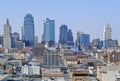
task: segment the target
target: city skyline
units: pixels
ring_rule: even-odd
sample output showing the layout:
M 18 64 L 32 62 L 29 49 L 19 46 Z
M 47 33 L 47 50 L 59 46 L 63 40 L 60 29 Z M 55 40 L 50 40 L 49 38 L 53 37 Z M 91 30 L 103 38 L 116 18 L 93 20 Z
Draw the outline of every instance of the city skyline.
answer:
M 103 39 L 103 30 L 104 26 L 106 23 L 110 23 L 112 30 L 112 38 L 120 40 L 120 38 L 116 35 L 119 34 L 119 30 L 120 23 L 119 25 L 120 18 L 119 13 L 120 15 L 119 8 L 119 3 L 120 1 L 107 1 L 109 0 L 103 1 L 105 0 L 98 1 L 92 0 L 94 1 L 88 1 L 86 0 L 82 1 L 76 0 L 78 1 L 56 1 L 54 0 L 50 2 L 46 3 L 46 0 L 44 1 L 29 1 L 28 3 L 28 0 L 24 1 L 14 1 L 16 0 L 9 1 L 3 0 L 5 1 L 0 1 L 0 6 L 1 4 L 0 10 L 1 8 L 0 21 L 0 28 L 1 26 L 0 32 L 4 33 L 3 32 L 3 29 L 5 21 L 8 18 L 10 22 L 12 29 L 12 31 L 21 33 L 21 27 L 23 26 L 24 16 L 29 13 L 34 17 L 35 21 L 35 35 L 38 35 L 40 42 L 42 39 L 42 35 L 44 26 L 43 21 L 45 18 L 49 18 L 55 20 L 55 28 L 56 40 L 58 43 L 59 37 L 59 29 L 62 24 L 66 24 L 73 32 L 74 40 L 76 39 L 76 35 L 77 31 L 82 31 L 82 32 L 90 34 L 91 38 L 91 39 L 100 38 L 102 41 Z M 14 6 L 13 4 L 14 2 Z M 8 6 L 5 6 L 6 5 Z
M 79 81 L 120 81 L 120 38 L 119 34 L 120 34 L 119 30 L 120 24 L 120 0 L 62 0 L 0 0 L 0 81 Z

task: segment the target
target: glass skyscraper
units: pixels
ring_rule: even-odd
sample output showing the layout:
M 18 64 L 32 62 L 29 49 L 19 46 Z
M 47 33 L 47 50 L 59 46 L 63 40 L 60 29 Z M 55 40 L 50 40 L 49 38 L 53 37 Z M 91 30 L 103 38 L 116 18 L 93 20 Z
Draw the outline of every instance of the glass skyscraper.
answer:
M 81 48 L 88 47 L 90 46 L 90 35 L 88 34 L 80 34 L 80 45 L 83 47 Z
M 67 35 L 67 45 L 72 46 L 74 45 L 73 36 L 72 30 L 70 29 L 69 28 Z
M 67 44 L 67 41 L 68 29 L 67 25 L 61 25 L 60 30 L 59 43 L 63 44 L 61 45 Z
M 73 41 L 73 34 L 71 29 L 69 29 L 68 32 L 68 41 Z
M 46 18 L 46 20 L 44 22 L 44 28 L 43 41 L 44 43 L 49 45 L 50 47 L 55 45 L 55 21 L 53 20 L 48 19 L 50 18 Z
M 26 14 L 26 16 L 24 18 L 24 22 L 23 35 L 23 41 L 25 42 L 25 46 L 28 47 L 29 47 L 33 46 L 34 42 L 34 19 L 31 14 Z

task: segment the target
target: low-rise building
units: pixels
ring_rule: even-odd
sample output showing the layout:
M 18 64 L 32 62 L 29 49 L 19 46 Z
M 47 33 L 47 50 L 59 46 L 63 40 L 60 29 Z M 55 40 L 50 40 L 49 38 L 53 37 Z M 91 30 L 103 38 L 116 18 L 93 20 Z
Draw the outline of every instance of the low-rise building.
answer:
M 91 74 L 89 70 L 81 69 L 72 69 L 70 70 L 69 71 L 70 76 L 72 79 L 72 81 L 99 81 L 94 77 L 92 76 L 92 72 Z
M 40 74 L 40 66 L 31 66 L 32 70 L 33 70 L 33 74 L 38 75 Z
M 69 64 L 77 64 L 77 57 L 75 56 L 66 56 L 64 60 L 64 61 L 67 67 Z
M 108 56 L 108 61 L 109 63 L 116 62 L 120 62 L 120 52 L 114 52 L 116 51 L 109 53 Z
M 27 74 L 28 75 L 29 74 L 28 67 L 29 66 L 24 65 L 26 66 L 22 66 L 21 69 L 21 73 L 23 74 Z
M 42 76 L 45 77 L 64 77 L 63 71 L 62 73 L 59 68 L 49 68 L 51 69 L 47 69 L 42 72 Z
M 86 65 L 90 62 L 93 63 L 95 61 L 92 59 L 79 59 L 78 62 L 83 64 Z
M 40 66 L 30 66 L 24 65 L 26 66 L 22 66 L 21 72 L 23 73 L 21 74 L 32 75 L 40 75 Z
M 120 66 L 112 65 L 108 65 L 110 66 L 98 66 L 97 69 L 97 78 L 101 81 L 120 81 Z

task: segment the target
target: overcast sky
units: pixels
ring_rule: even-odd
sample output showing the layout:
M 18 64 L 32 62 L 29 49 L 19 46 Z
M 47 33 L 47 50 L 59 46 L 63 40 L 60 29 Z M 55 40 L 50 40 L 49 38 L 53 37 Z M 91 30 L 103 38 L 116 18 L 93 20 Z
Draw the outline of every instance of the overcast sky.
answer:
M 56 40 L 57 41 L 58 41 L 59 35 L 59 27 L 63 24 L 65 24 L 73 31 L 74 39 L 76 38 L 76 31 L 82 31 L 82 32 L 90 34 L 91 38 L 91 39 L 100 38 L 102 41 L 103 35 L 103 30 L 104 24 L 109 23 L 110 23 L 112 30 L 112 38 L 120 40 L 120 17 L 120 0 L 0 0 L 0 32 L 3 32 L 3 28 L 7 18 L 9 19 L 11 27 L 12 27 L 12 32 L 19 32 L 21 35 L 21 28 L 23 25 L 24 16 L 28 13 L 32 14 L 33 18 L 34 16 L 35 28 L 35 36 L 36 34 L 39 38 L 39 41 L 41 41 L 41 37 L 43 33 L 43 21 L 45 18 L 49 18 L 53 20 L 55 20 Z

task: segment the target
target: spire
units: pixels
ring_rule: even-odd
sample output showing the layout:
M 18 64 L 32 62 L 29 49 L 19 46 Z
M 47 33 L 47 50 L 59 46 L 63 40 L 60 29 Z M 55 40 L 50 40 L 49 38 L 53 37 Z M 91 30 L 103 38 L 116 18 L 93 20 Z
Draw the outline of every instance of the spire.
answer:
M 9 24 L 9 20 L 7 18 L 6 23 L 8 26 Z

